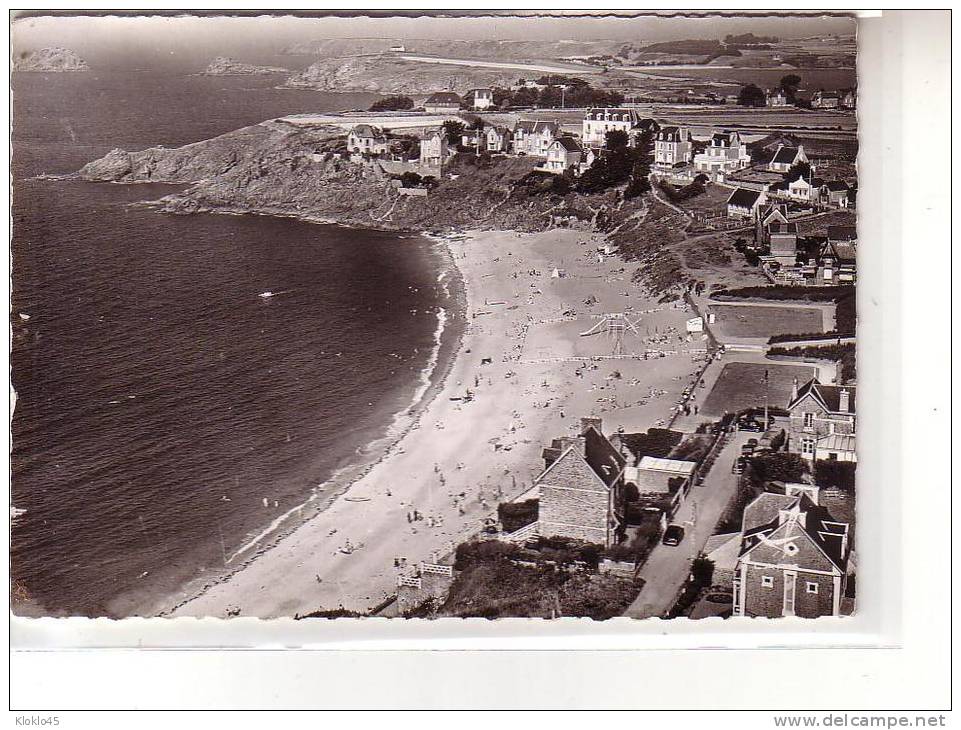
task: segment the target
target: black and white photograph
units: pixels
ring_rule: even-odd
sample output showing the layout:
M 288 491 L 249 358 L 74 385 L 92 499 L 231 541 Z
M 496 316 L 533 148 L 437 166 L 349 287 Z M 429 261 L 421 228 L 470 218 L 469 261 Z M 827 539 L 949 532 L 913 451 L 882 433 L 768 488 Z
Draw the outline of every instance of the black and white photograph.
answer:
M 12 618 L 293 619 L 305 626 L 374 618 L 450 627 L 452 619 L 593 619 L 593 625 L 660 619 L 660 633 L 693 624 L 811 633 L 830 620 L 854 620 L 864 608 L 859 568 L 871 548 L 862 535 L 862 467 L 878 453 L 861 439 L 859 415 L 870 399 L 858 380 L 885 363 L 863 344 L 865 257 L 879 254 L 863 220 L 880 215 L 859 196 L 867 150 L 858 132 L 873 99 L 860 87 L 859 14 L 840 11 L 597 14 L 481 12 L 12 12 L 10 18 L 10 595 Z M 926 267 L 940 264 L 915 241 Z

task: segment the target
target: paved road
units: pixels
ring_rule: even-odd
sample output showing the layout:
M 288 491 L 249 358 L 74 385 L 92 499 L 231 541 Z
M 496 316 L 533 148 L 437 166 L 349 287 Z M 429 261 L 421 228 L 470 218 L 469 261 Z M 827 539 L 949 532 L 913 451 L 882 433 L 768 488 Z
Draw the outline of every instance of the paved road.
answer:
M 691 561 L 702 551 L 707 540 L 711 535 L 725 508 L 735 493 L 737 476 L 731 472 L 733 462 L 740 454 L 741 447 L 751 437 L 757 438 L 759 434 L 748 432 L 741 432 L 731 435 L 729 442 L 722 450 L 701 486 L 694 487 L 673 521 L 684 526 L 686 535 L 680 545 L 671 547 L 658 543 L 639 574 L 646 581 L 642 591 L 624 614 L 633 618 L 645 618 L 662 615 L 671 608 L 677 595 L 690 572 Z

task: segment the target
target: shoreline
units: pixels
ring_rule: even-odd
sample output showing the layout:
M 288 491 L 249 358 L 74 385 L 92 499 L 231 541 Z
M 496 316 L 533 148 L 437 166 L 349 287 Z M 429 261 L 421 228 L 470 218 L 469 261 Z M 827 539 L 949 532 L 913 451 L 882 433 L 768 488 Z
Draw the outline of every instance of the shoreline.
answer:
M 210 590 L 226 582 L 277 547 L 295 533 L 320 517 L 347 494 L 355 484 L 393 454 L 409 433 L 417 427 L 423 413 L 441 392 L 462 346 L 466 308 L 463 277 L 449 249 L 439 237 L 417 234 L 433 243 L 444 260 L 440 268 L 440 278 L 453 277 L 453 286 L 448 291 L 443 306 L 439 306 L 435 349 L 423 370 L 411 401 L 401 409 L 394 412 L 391 421 L 379 436 L 361 443 L 354 452 L 357 458 L 336 469 L 314 489 L 306 500 L 277 518 L 261 532 L 234 550 L 227 562 L 246 554 L 235 566 L 214 576 L 197 577 L 182 585 L 175 593 L 145 601 L 142 605 L 152 607 L 134 615 L 164 617 L 199 599 Z M 343 225 L 338 223 L 287 215 L 305 222 L 329 225 Z M 240 215 L 253 213 L 249 211 L 240 212 L 220 211 L 221 214 Z M 295 515 L 295 519 L 288 522 L 287 518 Z M 274 215 L 270 213 L 255 213 L 259 215 Z M 303 515 L 310 508 L 310 514 Z

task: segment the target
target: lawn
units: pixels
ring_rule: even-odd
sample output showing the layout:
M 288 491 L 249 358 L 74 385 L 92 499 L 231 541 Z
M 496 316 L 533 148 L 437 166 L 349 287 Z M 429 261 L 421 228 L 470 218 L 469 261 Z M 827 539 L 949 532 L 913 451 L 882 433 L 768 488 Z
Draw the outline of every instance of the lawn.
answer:
M 763 407 L 765 394 L 764 375 L 767 370 L 769 377 L 768 395 L 769 405 L 784 408 L 790 399 L 794 377 L 802 384 L 816 375 L 816 369 L 809 366 L 733 362 L 725 365 L 711 391 L 704 402 L 701 412 L 705 416 L 720 417 L 726 412 L 736 412 L 753 407 Z
M 806 333 L 823 333 L 823 315 L 821 309 L 812 307 L 729 305 L 713 304 L 709 310 L 716 315 L 715 329 L 721 337 L 768 337 L 779 334 Z

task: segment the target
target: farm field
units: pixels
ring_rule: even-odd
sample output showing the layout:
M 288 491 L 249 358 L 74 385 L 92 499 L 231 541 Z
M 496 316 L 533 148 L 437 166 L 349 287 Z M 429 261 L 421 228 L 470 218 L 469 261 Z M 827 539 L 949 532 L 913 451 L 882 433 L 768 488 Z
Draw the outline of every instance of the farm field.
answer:
M 777 334 L 816 333 L 824 332 L 822 308 L 814 307 L 750 305 L 727 305 L 711 304 L 710 311 L 716 315 L 715 328 L 720 336 L 748 338 L 755 337 L 767 337 Z
M 725 364 L 713 387 L 704 402 L 701 412 L 704 416 L 719 417 L 728 412 L 736 412 L 749 408 L 763 406 L 765 393 L 764 374 L 768 372 L 768 401 L 771 406 L 785 408 L 790 399 L 794 378 L 802 385 L 816 375 L 816 369 L 810 366 L 733 362 Z

